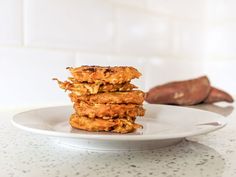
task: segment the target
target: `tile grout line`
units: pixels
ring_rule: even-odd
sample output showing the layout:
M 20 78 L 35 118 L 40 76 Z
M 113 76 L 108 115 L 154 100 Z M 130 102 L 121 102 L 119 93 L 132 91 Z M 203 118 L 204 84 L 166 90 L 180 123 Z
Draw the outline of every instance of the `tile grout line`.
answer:
M 27 6 L 28 0 L 21 0 L 21 6 L 22 10 L 21 15 L 21 43 L 20 48 L 33 49 L 42 49 L 44 50 L 55 51 L 70 52 L 74 54 L 75 54 L 75 60 L 76 58 L 76 54 L 80 52 L 83 53 L 89 53 L 91 52 L 96 54 L 118 56 L 132 56 L 137 57 L 137 55 L 129 54 L 121 54 L 118 49 L 119 49 L 118 29 L 116 28 L 118 27 L 117 18 L 119 14 L 116 12 L 121 8 L 125 8 L 133 10 L 139 10 L 139 12 L 143 13 L 147 13 L 154 17 L 159 17 L 157 13 L 151 13 L 145 12 L 140 8 L 128 5 L 126 5 L 118 3 L 111 2 L 108 0 L 103 0 L 105 1 L 109 1 L 111 4 L 113 9 L 112 18 L 112 24 L 113 32 L 112 43 L 113 47 L 111 52 L 106 52 L 83 50 L 78 49 L 62 48 L 51 47 L 35 46 L 29 46 L 25 43 L 27 43 Z M 160 51 L 159 54 L 157 53 L 149 55 L 142 55 L 142 57 L 148 58 L 157 56 L 161 56 L 162 54 Z M 173 16 L 167 16 L 169 15 L 161 14 L 163 15 L 171 18 Z M 174 20 L 178 19 L 179 18 L 174 18 Z M 9 47 L 13 47 L 15 46 L 11 46 Z
M 127 4 L 125 4 L 117 2 L 113 2 L 110 0 L 104 0 L 102 1 L 108 2 L 112 5 L 113 5 L 117 8 L 124 8 L 128 9 L 132 11 L 140 11 L 138 12 L 153 16 L 154 17 L 170 17 L 175 19 L 176 20 L 196 22 L 200 22 L 202 21 L 202 17 L 197 18 L 184 16 L 176 16 L 170 13 L 167 13 L 161 12 L 158 10 L 154 10 L 149 7 L 147 3 L 144 8 L 138 6 L 134 6 Z
M 21 40 L 21 46 L 24 47 L 25 45 L 25 18 L 24 20 L 25 13 L 24 15 L 25 11 L 24 13 L 25 9 L 24 7 L 25 1 L 26 0 L 22 0 L 21 9 L 22 7 L 21 18 L 21 27 L 22 25 L 21 29 L 22 31 L 21 32 L 22 38 L 21 36 L 22 40 L 21 38 L 22 42 Z
M 92 52 L 92 54 L 99 55 L 109 56 L 114 57 L 127 57 L 131 58 L 142 57 L 147 59 L 155 57 L 160 57 L 164 59 L 171 60 L 172 60 L 172 58 L 180 59 L 181 61 L 181 58 L 186 58 L 190 59 L 190 58 L 190 55 L 187 55 L 183 53 L 179 53 L 175 55 L 171 55 L 168 53 L 157 53 L 154 55 L 141 55 L 143 56 L 137 55 L 128 54 L 114 53 L 106 53 L 94 51 L 89 51 L 75 50 L 66 49 L 54 48 L 39 47 L 25 46 L 24 47 L 17 45 L 0 45 L 0 48 L 8 48 L 17 49 L 42 50 L 56 52 L 66 52 L 74 54 L 76 59 L 77 54 L 81 53 L 84 54 L 89 54 Z M 222 58 L 229 60 L 234 60 L 236 57 L 236 55 L 227 55 L 215 54 L 213 55 L 211 54 L 207 56 L 207 60 L 210 60 L 217 61 L 222 60 Z M 191 58 L 193 60 L 197 59 L 195 58 Z M 212 57 L 216 58 L 213 60 Z
M 26 27 L 26 0 L 22 0 L 22 34 L 23 38 L 22 36 L 23 40 L 23 47 L 26 47 L 26 36 L 27 32 Z
M 113 3 L 112 6 L 113 9 L 112 14 L 112 18 L 113 30 L 112 45 L 112 54 L 115 55 L 117 53 L 118 49 L 118 41 L 119 43 L 118 38 L 118 28 L 117 13 L 117 8 Z

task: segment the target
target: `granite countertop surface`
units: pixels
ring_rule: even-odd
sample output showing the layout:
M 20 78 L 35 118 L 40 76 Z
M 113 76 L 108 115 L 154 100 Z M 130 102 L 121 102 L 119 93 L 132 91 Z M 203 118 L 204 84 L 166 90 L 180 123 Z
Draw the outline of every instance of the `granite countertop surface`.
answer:
M 212 133 L 195 137 L 191 137 L 176 145 L 154 150 L 136 151 L 106 152 L 98 151 L 98 152 L 65 147 L 58 144 L 50 137 L 25 132 L 16 128 L 11 125 L 11 117 L 20 110 L 2 111 L 0 115 L 0 177 L 70 177 L 74 176 L 89 177 L 105 177 L 109 176 L 114 177 L 147 177 L 151 176 L 166 177 L 176 177 L 180 176 L 193 177 L 229 177 L 236 176 L 236 114 L 234 108 L 235 104 L 218 104 L 216 105 L 201 105 L 194 108 L 208 110 L 224 115 L 229 122 L 227 126 L 222 129 Z

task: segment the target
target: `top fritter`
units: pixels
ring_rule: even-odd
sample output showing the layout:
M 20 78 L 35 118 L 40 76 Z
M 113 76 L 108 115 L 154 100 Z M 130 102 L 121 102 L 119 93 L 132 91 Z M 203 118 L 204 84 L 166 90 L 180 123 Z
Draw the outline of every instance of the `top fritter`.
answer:
M 82 66 L 77 68 L 73 68 L 71 67 L 67 68 L 71 73 L 74 78 L 79 82 L 96 83 L 102 82 L 103 83 L 119 84 L 127 82 L 135 78 L 139 78 L 141 75 L 142 74 L 138 72 L 138 70 L 132 67 L 121 67 L 123 66 L 115 67 L 110 67 L 92 66 Z

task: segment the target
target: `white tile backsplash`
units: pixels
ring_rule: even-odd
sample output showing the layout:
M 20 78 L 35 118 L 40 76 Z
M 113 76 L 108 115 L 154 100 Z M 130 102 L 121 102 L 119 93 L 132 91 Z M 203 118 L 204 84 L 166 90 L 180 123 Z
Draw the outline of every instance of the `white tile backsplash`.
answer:
M 21 107 L 35 105 L 43 105 L 58 104 L 69 103 L 67 96 L 58 86 L 55 81 L 52 80 L 53 77 L 57 77 L 61 79 L 67 79 L 68 73 L 65 68 L 69 66 L 73 66 L 75 62 L 74 54 L 62 52 L 33 49 L 21 49 L 15 48 L 14 51 L 10 48 L 0 48 L 0 79 L 2 83 L 1 86 L 0 99 L 1 97 L 0 107 Z
M 193 59 L 199 59 L 201 60 L 203 56 L 203 52 L 205 48 L 205 36 L 206 28 L 204 23 L 188 21 L 184 21 L 176 20 L 171 24 L 173 24 L 172 29 L 172 34 L 171 38 L 172 42 L 173 56 L 177 57 L 182 55 L 184 59 L 190 58 Z
M 236 95 L 236 84 L 235 80 L 236 72 L 235 70 L 236 66 L 236 60 L 226 60 L 228 61 L 220 60 L 207 60 L 209 61 L 205 61 L 203 67 L 204 72 L 209 76 L 212 85 L 213 85 L 216 87 L 220 88 L 234 95 Z
M 145 90 L 148 90 L 153 87 L 157 85 L 164 84 L 164 83 L 176 80 L 182 80 L 189 79 L 200 76 L 205 74 L 204 70 L 203 69 L 203 62 L 199 60 L 192 61 L 187 59 L 181 60 L 177 60 L 173 59 L 165 60 L 161 58 L 151 58 L 148 64 L 148 69 L 147 69 L 145 74 L 146 74 Z
M 25 38 L 26 45 L 45 47 L 68 48 L 89 51 L 102 51 L 109 52 L 112 50 L 113 28 L 113 24 L 112 5 L 105 1 L 99 0 L 72 0 L 68 1 L 64 0 L 25 0 L 25 28 L 27 32 Z
M 157 12 L 160 13 L 168 14 L 175 17 L 180 18 L 201 19 L 200 18 L 204 17 L 205 7 L 206 0 L 147 0 L 148 6 L 149 9 Z
M 236 96 L 236 85 L 235 80 L 236 70 L 235 72 L 236 64 L 236 60 L 231 60 L 225 61 L 219 60 L 213 61 L 215 60 L 177 60 L 173 59 L 167 60 L 159 58 L 153 58 L 148 62 L 148 66 L 146 70 L 145 77 L 145 90 L 148 90 L 154 86 L 163 84 L 169 82 L 173 81 L 190 79 L 204 75 L 207 75 L 211 83 L 211 85 L 222 89 Z
M 144 9 L 147 8 L 147 1 L 145 0 L 111 0 L 111 2 L 121 5 L 133 7 L 136 7 Z
M 0 45 L 21 45 L 22 41 L 22 32 L 23 34 L 22 27 L 22 0 L 0 0 Z
M 236 0 L 230 0 L 135 0 L 0 0 L 0 77 L 2 85 L 0 95 L 0 107 L 13 107 L 33 105 L 43 105 L 69 103 L 67 96 L 50 78 L 55 77 L 65 79 L 69 74 L 64 68 L 73 65 L 131 65 L 138 68 L 144 75 L 140 79 L 133 82 L 146 91 L 152 86 L 174 80 L 188 79 L 204 74 L 208 74 L 215 85 L 236 94 L 234 82 L 236 63 L 236 34 Z
M 236 28 L 236 23 L 230 22 L 226 22 L 228 23 L 221 24 L 209 25 L 208 28 L 206 38 L 207 43 L 205 51 L 206 55 L 207 55 L 206 58 L 211 58 L 212 60 L 212 57 L 221 58 L 221 59 L 228 58 L 236 57 L 236 52 L 235 54 L 236 48 L 236 32 L 235 34 Z
M 117 21 L 117 29 L 115 39 L 115 44 L 116 48 L 115 49 L 116 53 L 139 55 L 151 56 L 160 54 L 161 53 L 166 52 L 169 46 L 169 38 L 170 26 L 169 22 L 168 17 L 156 17 L 149 14 L 138 12 L 140 11 L 124 8 L 120 8 L 116 10 L 116 15 L 115 17 Z
M 235 12 L 236 5 L 236 1 L 234 0 L 209 0 L 205 1 L 207 2 L 206 16 L 208 20 L 217 21 L 223 21 L 233 19 L 235 20 L 236 18 L 236 10 Z

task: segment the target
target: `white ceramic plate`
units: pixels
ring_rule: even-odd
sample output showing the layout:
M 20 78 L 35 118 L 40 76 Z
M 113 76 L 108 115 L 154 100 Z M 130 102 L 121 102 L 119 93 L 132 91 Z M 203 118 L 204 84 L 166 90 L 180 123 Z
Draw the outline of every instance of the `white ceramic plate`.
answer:
M 68 121 L 70 114 L 73 113 L 72 106 L 64 106 L 44 108 L 32 110 L 15 115 L 12 120 L 13 125 L 24 130 L 45 135 L 57 137 L 58 142 L 69 145 L 81 148 L 103 150 L 115 150 L 138 149 L 150 149 L 170 145 L 178 142 L 187 137 L 208 133 L 224 127 L 226 124 L 225 118 L 220 115 L 214 113 L 191 108 L 180 107 L 176 106 L 158 105 L 148 105 L 144 105 L 146 112 L 145 117 L 140 118 L 138 117 L 136 121 L 144 126 L 144 128 L 140 129 L 136 132 L 127 134 L 121 134 L 102 132 L 88 132 L 80 130 L 72 129 L 69 124 Z

